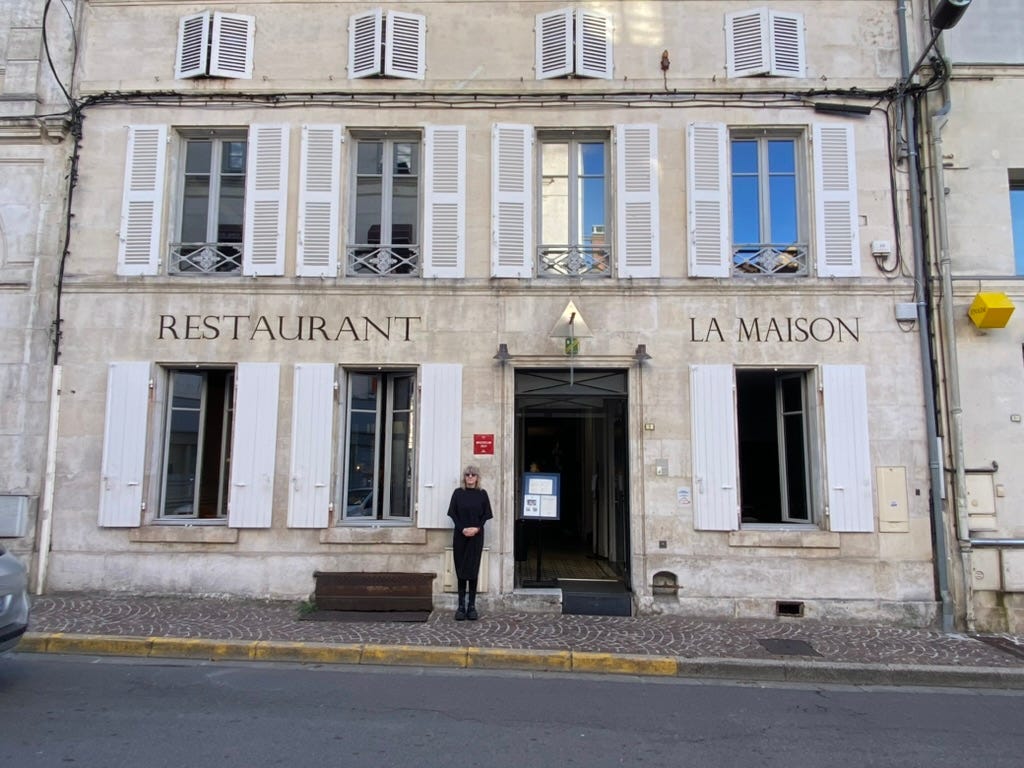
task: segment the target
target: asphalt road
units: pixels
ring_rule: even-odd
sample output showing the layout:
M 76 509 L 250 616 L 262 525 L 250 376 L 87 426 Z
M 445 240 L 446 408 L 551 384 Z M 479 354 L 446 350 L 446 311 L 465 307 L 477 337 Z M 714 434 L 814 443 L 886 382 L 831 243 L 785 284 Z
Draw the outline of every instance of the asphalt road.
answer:
M 150 660 L 97 657 L 17 654 L 0 659 L 0 761 L 11 768 L 93 767 L 98 768 L 262 768 L 266 766 L 372 768 L 442 768 L 552 766 L 663 766 L 821 768 L 892 766 L 1019 768 L 1024 750 L 1024 692 L 719 684 L 676 679 L 303 665 Z

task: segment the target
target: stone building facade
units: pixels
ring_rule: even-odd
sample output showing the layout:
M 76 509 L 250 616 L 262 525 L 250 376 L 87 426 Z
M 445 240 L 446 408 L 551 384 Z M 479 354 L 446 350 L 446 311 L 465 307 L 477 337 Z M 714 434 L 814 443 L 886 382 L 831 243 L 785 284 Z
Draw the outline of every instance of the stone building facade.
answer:
M 47 478 L 49 432 L 57 417 L 53 410 L 54 338 L 58 323 L 58 285 L 66 236 L 68 178 L 74 128 L 67 92 L 71 89 L 75 49 L 73 32 L 78 3 L 72 0 L 49 10 L 44 0 L 8 0 L 0 6 L 0 394 L 0 543 L 30 564 L 34 562 L 39 524 L 50 519 L 53 485 Z
M 617 584 L 635 611 L 761 617 L 780 615 L 929 624 L 937 615 L 920 326 L 903 315 L 914 293 L 904 177 L 890 161 L 901 40 L 892 2 L 488 2 L 90 2 L 83 8 L 76 94 L 84 125 L 63 294 L 62 370 L 52 542 L 45 573 L 47 588 L 301 598 L 312 592 L 314 571 L 434 572 L 435 605 L 450 603 L 448 499 L 467 463 L 479 465 L 496 514 L 487 531 L 481 604 L 557 610 L 566 578 Z
M 1024 481 L 1014 469 L 1024 450 L 1021 389 L 1024 334 L 1019 308 L 1024 301 L 1024 143 L 1018 124 L 1024 62 L 1020 6 L 1011 0 L 990 0 L 970 6 L 957 26 L 942 36 L 939 52 L 947 64 L 949 81 L 929 95 L 922 131 L 926 173 L 934 310 L 937 320 L 937 352 L 940 356 L 950 523 L 950 560 L 956 566 L 961 618 L 970 629 L 1019 632 L 1024 623 Z M 923 69 L 927 78 L 933 65 L 929 59 Z

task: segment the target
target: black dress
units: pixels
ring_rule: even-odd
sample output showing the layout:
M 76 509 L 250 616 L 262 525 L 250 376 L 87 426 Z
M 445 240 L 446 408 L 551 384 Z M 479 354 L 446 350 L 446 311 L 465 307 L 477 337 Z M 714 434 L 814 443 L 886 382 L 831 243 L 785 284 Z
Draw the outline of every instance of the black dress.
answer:
M 483 527 L 485 522 L 493 517 L 488 495 L 484 489 L 460 488 L 453 491 L 447 515 L 452 518 L 455 526 L 453 534 L 453 556 L 457 579 L 462 580 L 477 580 L 484 542 Z M 461 532 L 468 527 L 476 527 L 481 530 L 475 536 L 467 537 Z

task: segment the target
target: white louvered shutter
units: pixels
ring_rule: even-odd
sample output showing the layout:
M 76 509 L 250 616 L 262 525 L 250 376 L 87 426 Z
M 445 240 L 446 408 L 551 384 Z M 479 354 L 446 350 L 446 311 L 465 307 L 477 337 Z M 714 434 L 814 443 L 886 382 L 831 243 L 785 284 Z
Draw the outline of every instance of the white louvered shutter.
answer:
M 388 76 L 411 79 L 424 79 L 425 69 L 425 17 L 421 15 L 393 11 L 389 11 L 386 18 L 385 31 L 385 50 L 384 73 Z
M 167 127 L 163 125 L 135 125 L 128 128 L 125 175 L 119 241 L 117 275 L 153 275 L 158 273 L 162 241 L 162 225 L 167 137 Z
M 687 177 L 689 237 L 689 274 L 693 277 L 728 277 L 730 273 L 730 223 L 727 157 L 728 136 L 725 124 L 693 123 L 688 126 L 688 173 Z
M 147 362 L 114 362 L 109 364 L 106 403 L 106 415 L 101 470 L 101 487 L 98 524 L 102 527 L 136 527 L 140 526 L 145 466 L 147 426 L 151 364 Z
M 338 270 L 338 239 L 340 195 L 340 162 L 343 128 L 339 125 L 304 125 L 302 131 L 298 224 L 297 274 L 301 276 L 324 277 L 336 277 Z
M 450 528 L 452 524 L 447 512 L 452 492 L 457 486 L 461 478 L 462 378 L 462 366 L 458 364 L 424 364 L 420 370 L 420 405 L 419 420 L 417 526 L 421 528 Z
M 827 365 L 822 368 L 828 498 L 830 530 L 842 532 L 873 532 L 874 520 L 869 441 L 867 426 L 868 418 L 865 368 L 860 365 Z
M 349 23 L 349 78 L 353 79 L 376 75 L 382 72 L 381 52 L 382 48 L 382 11 L 378 9 L 351 16 Z
M 208 61 L 210 26 L 210 11 L 185 16 L 180 19 L 177 51 L 175 65 L 175 79 L 183 79 L 206 75 L 208 70 Z
M 425 197 L 423 277 L 428 278 L 460 278 L 465 276 L 466 140 L 465 126 L 428 126 L 425 135 Z
M 286 223 L 289 129 L 287 125 L 256 124 L 250 127 L 248 138 L 248 151 L 246 177 L 245 212 L 243 239 L 243 274 L 252 276 L 282 275 L 284 270 L 284 252 Z
M 617 191 L 616 195 L 618 270 L 619 277 L 658 277 L 660 273 L 659 260 L 658 130 L 655 124 L 621 125 L 616 127 Z
M 813 153 L 814 157 L 816 241 L 818 276 L 839 277 L 857 277 L 861 272 L 859 249 L 859 231 L 853 126 L 848 125 L 815 124 L 813 128 Z
M 275 363 L 238 363 L 236 373 L 228 520 L 229 527 L 248 528 L 269 528 L 272 522 L 273 490 L 276 456 L 280 366 Z
M 533 273 L 533 260 L 531 251 L 532 235 L 531 219 L 532 215 L 532 162 L 533 128 L 526 125 L 496 124 L 492 131 L 492 277 L 531 277 Z
M 334 386 L 337 367 L 333 364 L 298 364 L 294 370 L 290 481 L 287 525 L 291 528 L 326 528 L 329 523 L 329 507 L 331 500 L 331 473 L 334 414 Z
M 764 8 L 726 14 L 726 42 L 727 76 L 731 78 L 765 74 L 770 70 L 770 31 L 768 10 Z
M 739 523 L 736 420 L 733 370 L 730 365 L 692 365 L 690 383 L 693 477 L 694 528 L 698 530 L 738 530 Z
M 250 80 L 252 76 L 255 17 L 241 14 L 214 12 L 209 74 L 215 76 Z
M 805 76 L 804 22 L 802 14 L 769 11 L 769 20 L 771 35 L 771 61 L 770 74 L 776 76 L 794 77 L 801 78 Z
M 611 80 L 613 71 L 612 50 L 612 20 L 610 16 L 600 13 L 580 9 L 576 15 L 576 37 L 575 58 L 577 75 Z
M 574 64 L 573 45 L 573 9 L 563 9 L 539 14 L 535 18 L 536 40 L 536 49 L 535 70 L 537 79 L 545 79 L 561 77 L 572 73 Z

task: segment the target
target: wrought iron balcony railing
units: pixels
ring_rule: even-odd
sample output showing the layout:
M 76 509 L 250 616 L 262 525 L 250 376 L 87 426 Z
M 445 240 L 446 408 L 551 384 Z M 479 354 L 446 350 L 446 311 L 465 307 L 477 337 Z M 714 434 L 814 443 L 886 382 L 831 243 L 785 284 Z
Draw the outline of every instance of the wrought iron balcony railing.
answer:
M 733 276 L 766 275 L 806 276 L 808 272 L 808 248 L 806 244 L 770 244 L 761 243 L 757 244 L 738 244 L 733 246 L 733 263 L 732 272 Z
M 538 276 L 543 277 L 560 277 L 565 276 L 595 278 L 606 278 L 611 276 L 611 251 L 607 246 L 549 245 L 540 245 L 538 249 Z
M 170 257 L 169 270 L 170 274 L 186 274 L 190 275 L 205 274 L 222 276 L 229 275 L 237 275 L 241 273 L 242 243 L 171 243 L 169 247 Z
M 355 244 L 347 247 L 347 274 L 351 276 L 369 276 L 373 275 L 390 276 L 418 276 L 420 267 L 420 247 L 416 244 L 393 246 L 370 244 Z

